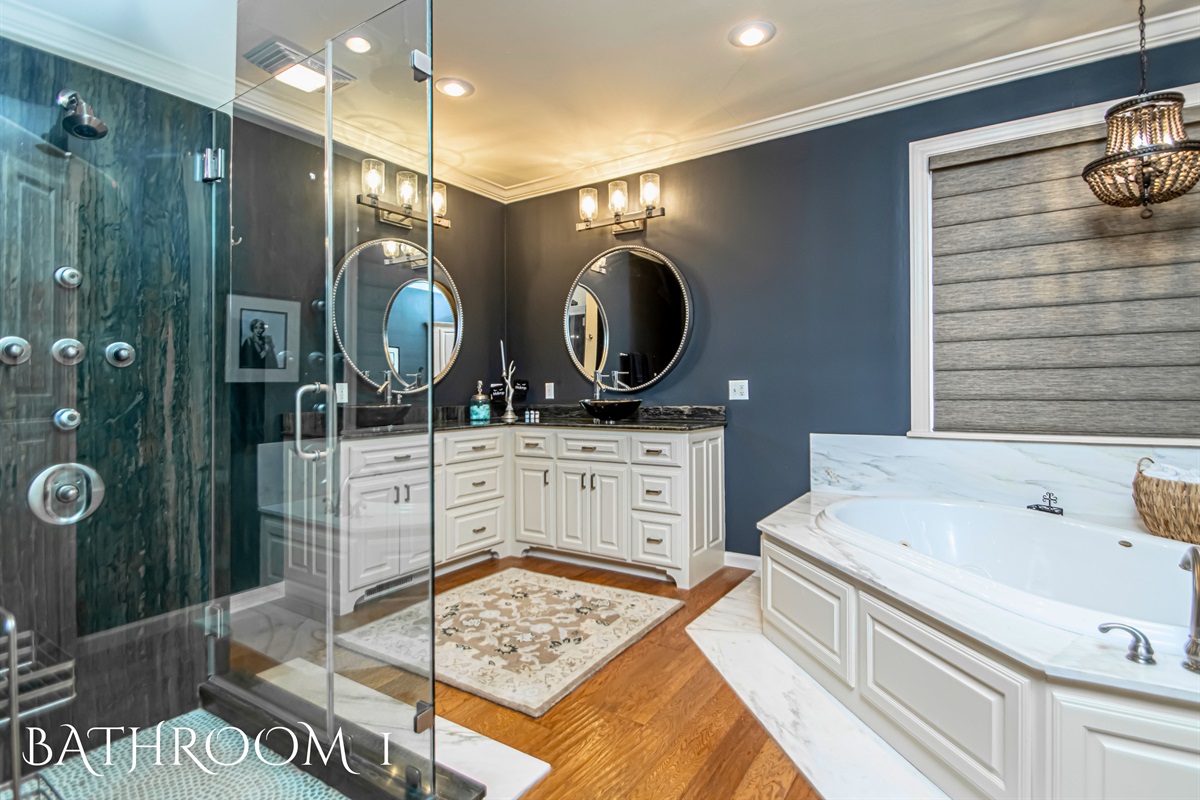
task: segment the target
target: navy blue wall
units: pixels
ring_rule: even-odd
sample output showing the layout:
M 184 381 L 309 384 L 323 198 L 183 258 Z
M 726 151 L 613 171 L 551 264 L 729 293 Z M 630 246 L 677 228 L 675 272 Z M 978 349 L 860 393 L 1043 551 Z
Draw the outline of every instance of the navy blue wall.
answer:
M 905 434 L 909 427 L 908 145 L 911 141 L 1131 95 L 1137 91 L 1137 55 L 1128 55 L 931 102 L 659 169 L 667 217 L 652 221 L 647 232 L 619 239 L 664 251 L 687 274 L 696 305 L 694 339 L 674 373 L 642 395 L 650 403 L 726 404 L 728 378 L 750 379 L 750 401 L 730 402 L 727 438 L 728 550 L 758 553 L 756 521 L 808 490 L 809 433 Z M 570 284 L 588 259 L 616 242 L 608 231 L 577 233 L 576 189 L 512 204 L 506 208 L 507 337 L 521 373 L 539 395 L 544 381 L 556 382 L 558 400 L 583 398 L 590 387 L 571 364 L 562 336 L 562 310 Z M 1200 81 L 1200 40 L 1150 52 L 1151 90 Z

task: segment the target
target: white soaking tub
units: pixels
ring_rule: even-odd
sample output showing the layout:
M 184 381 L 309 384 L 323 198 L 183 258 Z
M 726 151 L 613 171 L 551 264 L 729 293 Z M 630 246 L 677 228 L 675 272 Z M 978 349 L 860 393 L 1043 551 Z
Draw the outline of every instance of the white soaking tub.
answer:
M 1153 535 L 1084 522 L 1033 510 L 970 502 L 923 498 L 875 497 L 843 500 L 826 507 L 815 519 L 819 528 L 1000 607 L 1065 630 L 1100 637 L 1097 625 L 1113 620 L 1138 627 L 1150 638 L 1156 650 L 1175 653 L 1183 651 L 1191 604 L 1191 578 L 1178 566 L 1187 545 Z

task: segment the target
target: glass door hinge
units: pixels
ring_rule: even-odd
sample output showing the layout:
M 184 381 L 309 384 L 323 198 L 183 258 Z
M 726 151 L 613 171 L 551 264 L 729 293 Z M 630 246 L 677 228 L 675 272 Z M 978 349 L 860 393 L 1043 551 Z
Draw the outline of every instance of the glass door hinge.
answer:
M 411 51 L 411 64 L 414 76 L 414 81 L 418 82 L 422 82 L 432 77 L 432 66 L 431 57 L 427 54 L 418 50 Z
M 433 704 L 423 700 L 416 701 L 416 712 L 413 719 L 413 726 L 414 732 L 420 734 L 430 729 L 434 723 L 435 715 Z
M 222 638 L 228 635 L 229 629 L 229 610 L 218 604 L 213 603 L 205 607 L 203 621 L 203 632 L 206 637 Z
M 204 183 L 213 183 L 222 181 L 226 176 L 226 167 L 225 152 L 223 148 L 207 148 L 197 154 L 197 180 Z

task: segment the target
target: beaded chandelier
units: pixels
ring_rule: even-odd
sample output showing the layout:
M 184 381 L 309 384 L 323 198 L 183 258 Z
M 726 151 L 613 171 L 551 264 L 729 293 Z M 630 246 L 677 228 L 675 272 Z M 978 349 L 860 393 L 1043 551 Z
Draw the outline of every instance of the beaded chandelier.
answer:
M 1200 141 L 1187 139 L 1183 121 L 1184 95 L 1176 92 L 1146 93 L 1147 60 L 1145 30 L 1145 2 L 1139 8 L 1141 82 L 1138 96 L 1115 105 L 1106 111 L 1107 136 L 1106 155 L 1085 166 L 1082 176 L 1098 199 L 1109 205 L 1121 207 L 1143 206 L 1142 217 L 1151 217 L 1150 204 L 1167 202 L 1188 192 L 1200 179 Z

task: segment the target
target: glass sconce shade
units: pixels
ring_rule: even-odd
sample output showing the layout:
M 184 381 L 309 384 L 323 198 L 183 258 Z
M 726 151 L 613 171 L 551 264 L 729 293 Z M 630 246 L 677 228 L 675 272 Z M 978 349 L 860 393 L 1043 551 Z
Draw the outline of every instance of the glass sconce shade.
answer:
M 384 194 L 386 183 L 386 172 L 384 162 L 374 159 L 365 159 L 362 163 L 362 194 L 377 198 Z
M 593 221 L 596 217 L 598 209 L 598 193 L 596 188 L 584 188 L 579 190 L 579 213 L 582 220 L 588 222 Z
M 641 175 L 639 179 L 640 187 L 640 203 L 643 209 L 650 210 L 655 208 L 659 205 L 660 199 L 660 182 L 659 175 L 655 173 L 647 173 Z
M 397 197 L 398 203 L 406 208 L 414 209 L 419 207 L 419 185 L 417 175 L 410 171 L 400 171 L 397 175 Z
M 432 214 L 436 217 L 444 217 L 447 213 L 447 191 L 446 184 L 434 182 L 431 188 L 431 208 Z
M 610 212 L 614 216 L 618 216 L 627 212 L 628 208 L 628 187 L 626 181 L 621 180 L 619 181 L 613 181 L 608 184 L 609 199 L 608 203 Z
M 394 259 L 398 258 L 401 252 L 401 242 L 394 240 L 385 240 L 382 244 L 382 249 L 385 259 Z
M 1187 140 L 1182 115 L 1184 97 L 1181 93 L 1164 92 L 1140 96 L 1111 107 L 1106 114 L 1107 130 L 1106 155 L 1086 165 L 1083 176 L 1098 199 L 1107 204 L 1120 207 L 1131 207 L 1165 202 L 1185 194 L 1200 181 L 1200 141 Z

